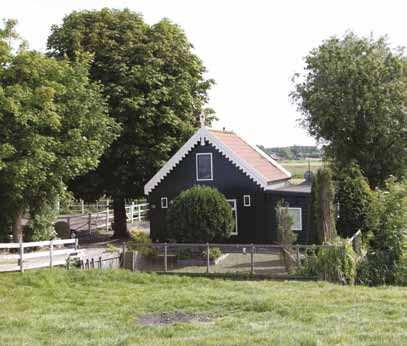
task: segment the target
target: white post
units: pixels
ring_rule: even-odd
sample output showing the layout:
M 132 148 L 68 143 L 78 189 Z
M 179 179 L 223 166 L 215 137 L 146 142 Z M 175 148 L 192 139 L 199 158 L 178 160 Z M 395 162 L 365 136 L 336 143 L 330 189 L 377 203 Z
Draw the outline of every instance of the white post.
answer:
M 142 205 L 138 204 L 138 220 L 140 223 L 141 219 L 141 206 Z
M 69 217 L 67 217 L 67 222 L 69 230 L 70 232 L 71 230 L 71 218 Z
M 130 218 L 132 225 L 134 222 L 134 202 L 131 203 L 130 212 Z
M 24 249 L 23 244 L 24 243 L 20 242 L 20 272 L 24 272 Z
M 53 265 L 53 240 L 51 240 L 50 243 L 49 250 L 49 254 L 50 266 L 52 269 Z
M 82 200 L 80 200 L 81 209 L 81 213 L 84 214 L 85 212 L 84 201 Z
M 110 216 L 109 213 L 109 207 L 107 207 L 106 212 L 106 231 L 108 231 L 109 227 Z

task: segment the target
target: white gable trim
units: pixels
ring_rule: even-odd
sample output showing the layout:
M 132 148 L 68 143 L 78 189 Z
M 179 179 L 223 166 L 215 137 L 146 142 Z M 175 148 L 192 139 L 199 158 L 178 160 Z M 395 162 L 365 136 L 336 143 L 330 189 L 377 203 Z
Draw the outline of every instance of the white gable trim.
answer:
M 144 189 L 145 194 L 148 195 L 166 176 L 192 149 L 199 141 L 203 145 L 205 140 L 209 141 L 213 146 L 238 168 L 264 189 L 269 186 L 267 179 L 256 170 L 239 157 L 225 145 L 215 136 L 210 133 L 205 127 L 201 127 L 178 151 L 148 182 L 145 186 Z M 249 145 L 254 148 L 257 152 L 268 160 L 272 164 L 283 171 L 290 178 L 291 174 L 260 150 L 246 142 Z

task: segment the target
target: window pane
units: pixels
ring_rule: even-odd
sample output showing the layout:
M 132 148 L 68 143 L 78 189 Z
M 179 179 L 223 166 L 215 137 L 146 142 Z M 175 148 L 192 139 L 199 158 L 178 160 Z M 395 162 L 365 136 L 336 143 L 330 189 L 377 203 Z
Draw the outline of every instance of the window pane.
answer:
M 302 230 L 301 210 L 300 208 L 299 208 L 288 208 L 288 214 L 292 219 L 293 223 L 292 228 L 294 230 Z
M 212 179 L 212 163 L 211 156 L 210 154 L 206 154 L 204 155 L 198 155 L 197 158 L 197 165 L 198 173 L 197 175 L 198 179 Z

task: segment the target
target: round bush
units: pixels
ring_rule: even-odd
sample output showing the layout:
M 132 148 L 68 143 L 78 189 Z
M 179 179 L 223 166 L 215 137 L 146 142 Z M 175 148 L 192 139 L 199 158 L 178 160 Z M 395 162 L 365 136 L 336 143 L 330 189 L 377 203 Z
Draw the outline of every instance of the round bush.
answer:
M 166 238 L 174 240 L 178 242 L 210 242 L 217 241 L 229 238 L 234 226 L 234 220 L 231 208 L 224 195 L 214 188 L 202 186 L 196 186 L 182 192 L 179 196 L 175 198 L 168 211 L 167 218 L 167 231 Z

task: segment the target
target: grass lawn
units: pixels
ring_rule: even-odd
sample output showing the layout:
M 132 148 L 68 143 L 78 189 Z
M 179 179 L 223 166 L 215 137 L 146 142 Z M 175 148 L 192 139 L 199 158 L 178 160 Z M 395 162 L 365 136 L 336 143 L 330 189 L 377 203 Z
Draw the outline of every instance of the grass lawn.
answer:
M 323 165 L 322 160 L 318 160 L 314 159 L 316 160 L 310 160 L 310 162 L 308 163 L 308 160 L 298 160 L 282 161 L 278 162 L 286 169 L 290 172 L 292 173 L 293 178 L 300 179 L 304 180 L 302 179 L 304 178 L 304 174 L 308 169 L 308 165 L 309 163 L 310 164 L 310 168 L 312 172 L 316 173 L 316 171 Z
M 402 345 L 407 343 L 407 289 L 398 287 L 345 287 L 322 282 L 244 281 L 141 274 L 120 270 L 102 271 L 52 270 L 48 269 L 23 273 L 0 274 L 0 345 L 71 345 L 245 345 Z M 205 316 L 213 320 L 204 323 L 192 322 L 178 323 L 171 325 L 139 325 L 138 320 L 143 314 L 177 311 Z

